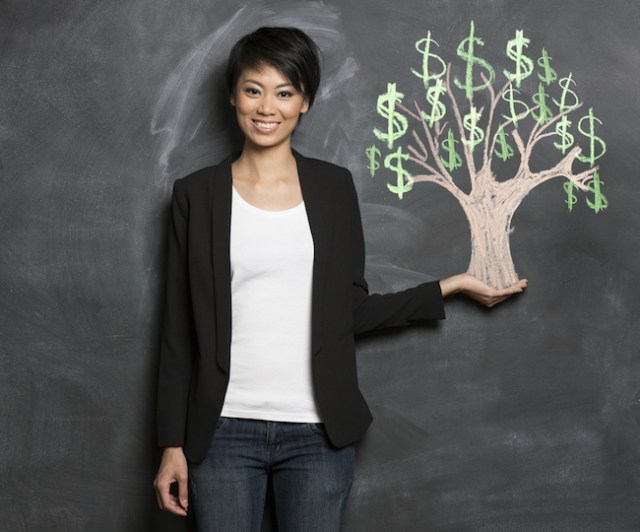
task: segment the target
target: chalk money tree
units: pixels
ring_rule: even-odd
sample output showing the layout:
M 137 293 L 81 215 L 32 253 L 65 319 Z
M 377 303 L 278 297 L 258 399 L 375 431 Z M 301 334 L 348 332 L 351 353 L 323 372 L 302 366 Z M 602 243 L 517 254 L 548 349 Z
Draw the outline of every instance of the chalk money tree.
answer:
M 421 80 L 425 99 L 408 104 L 395 83 L 388 83 L 385 92 L 377 97 L 377 113 L 385 120 L 373 128 L 375 143 L 365 149 L 368 165 L 372 178 L 382 166 L 395 175 L 395 182 L 387 184 L 389 191 L 401 199 L 419 182 L 429 182 L 443 187 L 459 202 L 469 222 L 471 239 L 471 256 L 468 271 L 488 283 L 499 288 L 511 285 L 518 279 L 511 255 L 509 240 L 513 215 L 522 201 L 532 189 L 554 178 L 564 178 L 563 186 L 569 211 L 573 210 L 579 192 L 585 192 L 587 206 L 598 213 L 608 206 L 596 162 L 606 151 L 606 144 L 595 132 L 602 124 L 590 108 L 585 111 L 574 90 L 576 84 L 571 73 L 561 78 L 551 66 L 551 57 L 543 47 L 537 54 L 537 61 L 531 58 L 530 41 L 520 29 L 506 42 L 505 55 L 510 62 L 502 72 L 503 79 L 497 81 L 496 70 L 480 53 L 485 41 L 475 34 L 475 23 L 471 20 L 469 34 L 459 43 L 456 53 L 463 66 L 458 76 L 454 75 L 452 64 L 446 64 L 437 52 L 438 45 L 429 32 L 414 44 L 422 59 L 419 69 L 410 69 L 411 73 Z M 532 152 L 544 139 L 548 139 L 544 154 L 551 153 L 548 166 L 544 170 L 531 169 Z M 584 152 L 575 142 L 578 133 L 585 146 Z M 495 166 L 508 176 L 496 177 Z M 414 174 L 408 170 L 411 166 L 418 169 Z M 576 165 L 584 166 L 578 171 L 573 170 Z M 466 183 L 464 189 L 458 183 Z

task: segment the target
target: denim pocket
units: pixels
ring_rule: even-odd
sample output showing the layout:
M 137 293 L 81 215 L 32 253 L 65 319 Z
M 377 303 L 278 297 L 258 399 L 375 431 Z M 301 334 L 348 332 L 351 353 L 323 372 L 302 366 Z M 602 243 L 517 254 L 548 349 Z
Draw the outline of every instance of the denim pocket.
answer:
M 222 417 L 219 417 L 216 425 L 215 432 L 217 432 L 227 424 L 229 420 L 229 418 L 220 416 Z
M 306 426 L 309 431 L 310 432 L 315 435 L 320 436 L 326 436 L 326 431 L 323 423 L 306 423 Z

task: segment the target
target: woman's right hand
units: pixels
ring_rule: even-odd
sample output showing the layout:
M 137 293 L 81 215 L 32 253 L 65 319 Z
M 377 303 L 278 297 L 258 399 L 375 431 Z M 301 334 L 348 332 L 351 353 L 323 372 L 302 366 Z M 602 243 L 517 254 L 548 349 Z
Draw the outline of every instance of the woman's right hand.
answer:
M 187 462 L 183 451 L 181 447 L 166 447 L 163 452 L 161 462 L 156 476 L 154 482 L 154 486 L 159 507 L 162 509 L 181 516 L 187 516 L 188 500 L 188 473 Z M 176 482 L 178 483 L 178 498 L 170 493 L 170 485 Z

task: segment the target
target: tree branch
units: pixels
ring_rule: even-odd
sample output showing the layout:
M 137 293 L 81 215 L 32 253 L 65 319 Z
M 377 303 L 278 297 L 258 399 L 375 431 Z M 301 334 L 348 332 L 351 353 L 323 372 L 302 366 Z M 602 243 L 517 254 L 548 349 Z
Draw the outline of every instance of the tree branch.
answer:
M 463 123 L 459 107 L 451 88 L 450 78 L 451 70 L 451 63 L 449 63 L 447 67 L 446 78 L 446 89 L 453 108 L 454 114 L 459 130 L 461 142 L 463 146 L 463 151 L 467 165 L 470 180 L 473 188 L 476 176 L 475 162 L 473 158 L 473 153 L 469 146 L 468 142 L 466 140 Z
M 559 161 L 556 165 L 549 169 L 535 173 L 529 173 L 526 179 L 528 182 L 528 191 L 543 183 L 556 177 L 564 177 L 573 182 L 579 188 L 584 191 L 588 191 L 588 187 L 585 184 L 586 181 L 593 177 L 594 173 L 598 170 L 597 166 L 586 170 L 578 174 L 574 174 L 572 168 L 573 163 L 577 157 L 581 152 L 581 148 L 576 146 Z
M 517 129 L 513 129 L 512 136 L 520 153 L 520 164 L 517 172 L 513 179 L 516 179 L 521 176 L 528 172 L 528 167 L 529 157 L 521 137 Z
M 431 165 L 424 160 L 420 156 L 410 155 L 408 160 L 409 160 L 421 166 L 430 172 L 441 177 L 444 181 L 448 180 L 445 177 L 441 176 L 440 172 Z M 410 148 L 409 151 L 414 152 Z
M 421 116 L 419 108 L 417 114 L 413 112 L 407 107 L 403 104 L 399 102 L 395 104 L 406 113 L 410 116 L 417 121 L 421 121 Z
M 418 104 L 414 99 L 414 105 L 416 109 L 416 113 L 411 112 L 403 104 L 398 104 L 400 108 L 406 111 L 411 116 L 417 119 L 421 124 L 436 165 L 438 167 L 438 171 L 433 170 L 444 178 L 443 179 L 451 183 L 452 186 L 455 186 L 453 178 L 446 168 L 444 166 L 439 155 L 439 146 L 434 139 L 433 135 L 429 128 L 425 118 L 422 114 Z M 414 131 L 414 139 L 417 139 L 421 145 L 426 159 L 427 150 L 423 143 Z
M 502 123 L 500 125 L 497 129 L 493 137 L 491 147 L 491 153 L 493 153 L 495 149 L 495 145 L 499 134 L 502 129 L 506 128 L 506 126 L 516 121 L 526 117 L 531 112 L 539 107 L 539 105 L 536 105 L 528 110 L 523 112 L 519 114 L 514 117 L 508 119 Z M 514 133 L 517 132 L 517 129 L 514 129 Z
M 552 132 L 550 132 L 539 135 L 536 140 L 540 140 L 547 137 L 553 136 L 557 136 L 559 134 L 554 131 Z
M 491 150 L 489 150 L 492 124 L 496 109 L 500 98 L 506 89 L 512 82 L 510 79 L 496 94 L 491 84 L 489 84 L 486 76 L 483 71 L 481 74 L 483 81 L 488 87 L 491 99 L 487 126 L 485 132 L 485 136 L 483 158 L 483 167 L 490 163 L 495 146 L 495 138 L 491 144 Z
M 445 179 L 438 173 L 433 173 L 429 175 L 423 174 L 413 176 L 412 178 L 414 182 L 430 182 L 438 185 L 450 192 L 458 201 L 464 201 L 469 197 L 454 184 Z M 411 157 L 408 159 L 419 165 L 427 167 L 423 163 Z M 432 169 L 427 168 L 430 172 Z
M 546 136 L 551 136 L 549 135 L 541 135 L 541 133 L 547 129 L 551 125 L 560 119 L 561 117 L 566 115 L 581 107 L 583 103 L 580 103 L 556 114 L 552 117 L 542 126 L 538 121 L 532 130 L 527 143 L 527 149 L 530 151 L 537 142 Z M 556 134 L 555 131 L 551 135 Z
M 412 130 L 412 135 L 417 143 L 419 148 L 422 152 L 418 152 L 418 150 L 411 145 L 408 145 L 408 150 L 423 161 L 426 161 L 428 158 L 428 152 L 423 142 L 415 130 Z

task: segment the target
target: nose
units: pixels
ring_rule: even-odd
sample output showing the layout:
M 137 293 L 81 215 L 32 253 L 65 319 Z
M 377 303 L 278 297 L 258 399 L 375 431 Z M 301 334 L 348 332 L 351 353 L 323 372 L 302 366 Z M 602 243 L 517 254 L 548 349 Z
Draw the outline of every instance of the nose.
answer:
M 262 115 L 270 115 L 274 114 L 275 110 L 275 104 L 273 96 L 266 94 L 260 101 L 258 108 L 258 113 Z

